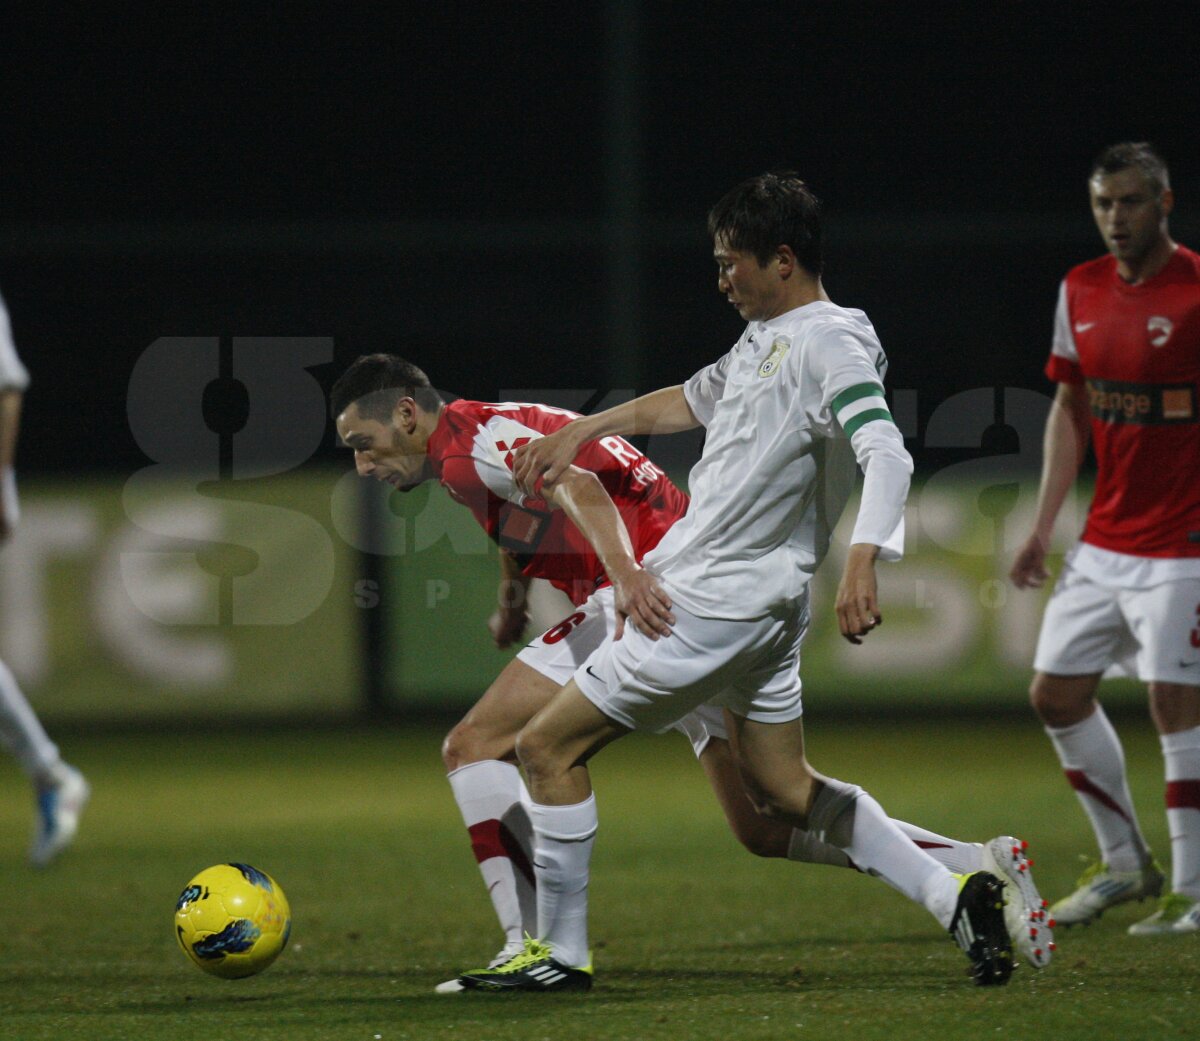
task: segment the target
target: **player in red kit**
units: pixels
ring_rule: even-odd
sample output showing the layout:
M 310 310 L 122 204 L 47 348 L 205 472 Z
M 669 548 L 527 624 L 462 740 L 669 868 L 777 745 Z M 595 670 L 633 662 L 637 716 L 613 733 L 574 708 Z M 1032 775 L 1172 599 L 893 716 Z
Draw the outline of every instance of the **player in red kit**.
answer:
M 331 406 L 341 440 L 354 451 L 358 472 L 404 490 L 435 479 L 471 513 L 503 551 L 500 607 L 490 626 L 499 647 L 517 641 L 527 621 L 524 595 L 532 578 L 547 579 L 569 596 L 576 609 L 522 649 L 445 739 L 442 758 L 506 942 L 493 963 L 505 962 L 538 930 L 527 791 L 516 764 L 515 737 L 604 640 L 629 622 L 646 634 L 666 635 L 672 617 L 670 600 L 640 562 L 687 509 L 688 499 L 659 468 L 622 437 L 603 437 L 584 445 L 565 478 L 529 497 L 517 486 L 512 470 L 513 453 L 524 443 L 567 425 L 577 414 L 541 404 L 443 401 L 421 369 L 396 356 L 379 354 L 359 358 L 332 387 Z M 812 833 L 757 815 L 732 758 L 722 709 L 703 704 L 674 726 L 688 737 L 738 840 L 757 855 L 853 868 L 845 853 Z M 1015 945 L 1036 969 L 1046 966 L 1054 948 L 1022 843 L 1006 835 L 982 844 L 957 841 L 897 820 L 905 835 L 954 872 L 988 869 L 1012 889 L 1005 917 Z M 439 993 L 459 993 L 463 988 L 456 979 L 439 985 Z
M 1055 518 L 1074 480 L 1091 435 L 1098 466 L 1094 497 L 1081 540 L 1068 555 L 1044 615 L 1030 696 L 1096 834 L 1101 856 L 1080 880 L 1078 888 L 1051 909 L 1060 926 L 1089 922 L 1117 903 L 1160 896 L 1165 880 L 1144 839 L 1131 802 L 1120 741 L 1095 696 L 1106 670 L 1136 676 L 1148 684 L 1150 707 L 1165 759 L 1166 802 L 1172 853 L 1172 887 L 1152 916 L 1129 927 L 1132 935 L 1175 935 L 1200 931 L 1200 255 L 1171 241 L 1167 224 L 1174 200 L 1163 159 L 1146 143 L 1123 143 L 1107 149 L 1096 161 L 1089 182 L 1092 211 L 1109 254 L 1070 270 L 1061 287 L 1047 375 L 1060 385 L 1047 422 L 1044 462 L 1035 528 L 1014 562 L 1010 577 L 1018 587 L 1039 586 L 1048 575 L 1043 562 Z

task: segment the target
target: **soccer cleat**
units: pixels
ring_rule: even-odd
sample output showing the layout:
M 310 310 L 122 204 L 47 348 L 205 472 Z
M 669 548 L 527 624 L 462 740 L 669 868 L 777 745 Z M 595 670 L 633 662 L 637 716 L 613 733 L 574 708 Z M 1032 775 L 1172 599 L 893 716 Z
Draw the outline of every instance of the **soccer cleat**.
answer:
M 518 940 L 510 940 L 505 945 L 488 964 L 488 969 L 493 969 L 499 967 L 524 951 L 525 945 L 524 941 Z M 435 993 L 442 994 L 451 994 L 460 993 L 466 989 L 459 976 L 435 986 Z
M 1160 899 L 1159 910 L 1146 919 L 1130 926 L 1127 933 L 1136 936 L 1161 936 L 1200 932 L 1200 901 L 1184 894 L 1170 893 Z
M 1041 969 L 1048 965 L 1056 948 L 1053 939 L 1053 927 L 1057 922 L 1047 913 L 1047 902 L 1041 898 L 1032 878 L 1031 862 L 1026 855 L 1027 843 L 1005 834 L 992 839 L 983 845 L 982 868 L 1001 880 L 1006 888 L 1004 914 L 1007 928 L 1014 947 L 1034 968 Z
M 959 882 L 958 899 L 948 932 L 966 954 L 971 964 L 970 973 L 976 984 L 982 986 L 1007 984 L 1013 970 L 1012 948 L 1004 915 L 1004 885 L 996 875 L 986 871 L 979 871 L 966 875 L 955 875 Z
M 498 967 L 463 973 L 458 979 L 464 990 L 492 992 L 549 991 L 565 992 L 591 990 L 593 973 L 591 964 L 581 968 L 570 967 L 559 962 L 551 956 L 551 948 L 538 940 L 527 938 L 522 952 Z
M 1123 903 L 1161 895 L 1165 879 L 1160 867 L 1151 859 L 1140 870 L 1121 872 L 1109 870 L 1102 862 L 1093 863 L 1078 880 L 1076 890 L 1050 907 L 1050 914 L 1057 924 L 1064 927 L 1089 923 L 1100 917 L 1105 910 Z
M 90 796 L 90 787 L 80 772 L 63 762 L 54 767 L 50 781 L 38 784 L 36 794 L 37 814 L 34 839 L 29 854 L 30 861 L 36 866 L 45 866 L 69 845 L 77 832 L 80 816 Z

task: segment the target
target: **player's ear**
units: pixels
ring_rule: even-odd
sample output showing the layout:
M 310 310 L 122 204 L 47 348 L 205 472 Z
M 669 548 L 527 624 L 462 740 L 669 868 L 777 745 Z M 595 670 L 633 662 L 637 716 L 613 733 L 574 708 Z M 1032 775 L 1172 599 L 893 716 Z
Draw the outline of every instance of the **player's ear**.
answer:
M 1162 217 L 1166 217 L 1172 212 L 1174 204 L 1174 195 L 1172 189 L 1168 187 L 1163 189 L 1159 197 L 1159 204 L 1161 211 Z
M 411 397 L 404 396 L 398 399 L 394 407 L 392 417 L 393 425 L 409 434 L 415 426 L 417 415 L 417 406 L 415 400 Z
M 780 244 L 776 249 L 775 258 L 781 278 L 788 278 L 794 273 L 798 265 L 795 255 L 791 248 L 785 244 Z

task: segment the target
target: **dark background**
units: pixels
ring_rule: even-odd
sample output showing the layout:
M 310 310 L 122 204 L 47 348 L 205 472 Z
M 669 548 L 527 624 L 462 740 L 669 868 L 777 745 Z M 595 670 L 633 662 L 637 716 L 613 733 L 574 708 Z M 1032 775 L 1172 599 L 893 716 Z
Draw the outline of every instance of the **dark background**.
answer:
M 1058 282 L 1068 267 L 1101 251 L 1084 194 L 1089 163 L 1102 146 L 1127 138 L 1154 140 L 1169 160 L 1180 207 L 1171 228 L 1182 242 L 1200 243 L 1196 4 L 681 3 L 454 3 L 357 6 L 41 8 L 7 16 L 0 165 L 0 281 L 23 358 L 32 371 L 20 463 L 23 473 L 131 470 L 145 464 L 124 413 L 129 374 L 140 353 L 159 336 L 333 336 L 338 362 L 313 371 L 326 387 L 356 354 L 385 348 L 409 355 L 450 393 L 490 400 L 517 389 L 646 390 L 683 379 L 734 341 L 741 322 L 718 294 L 703 225 L 706 208 L 736 180 L 775 166 L 797 168 L 827 204 L 827 287 L 834 301 L 868 311 L 892 360 L 891 386 L 917 390 L 913 451 L 926 468 L 939 457 L 921 443 L 928 416 L 951 395 L 976 387 L 1050 389 L 1041 376 Z M 228 434 L 243 422 L 248 404 L 226 386 L 205 399 L 210 424 Z M 1012 449 L 998 429 L 974 453 Z M 335 458 L 332 430 L 318 456 Z

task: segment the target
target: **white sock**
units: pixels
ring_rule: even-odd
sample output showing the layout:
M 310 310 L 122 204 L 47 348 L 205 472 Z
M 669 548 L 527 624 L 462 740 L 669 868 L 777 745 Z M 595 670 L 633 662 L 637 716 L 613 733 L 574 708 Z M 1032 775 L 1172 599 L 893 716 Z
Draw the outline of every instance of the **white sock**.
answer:
M 1159 736 L 1165 762 L 1167 819 L 1171 838 L 1172 891 L 1200 901 L 1200 726 L 1194 729 Z
M 494 760 L 486 760 L 460 767 L 449 774 L 448 779 L 471 838 L 472 847 L 507 943 L 521 942 L 526 932 L 533 936 L 537 930 L 537 911 L 532 862 L 532 827 L 527 810 L 529 798 L 519 771 L 514 765 Z
M 563 806 L 530 804 L 530 815 L 534 825 L 539 937 L 552 947 L 556 960 L 573 968 L 588 965 L 587 894 L 590 859 L 598 823 L 594 793 L 585 802 Z
M 953 873 L 969 873 L 980 869 L 982 862 L 982 844 L 968 843 L 943 836 L 895 818 L 892 822 L 918 846 Z M 844 867 L 857 868 L 844 851 L 816 837 L 810 832 L 794 828 L 788 845 L 787 858 L 792 861 Z
M 0 743 L 14 755 L 23 770 L 33 781 L 44 783 L 52 780 L 52 773 L 60 758 L 58 748 L 50 739 L 24 696 L 11 672 L 4 663 L 0 661 Z
M 1113 871 L 1136 871 L 1144 865 L 1148 857 L 1147 847 L 1136 818 L 1126 777 L 1123 750 L 1118 737 L 1102 708 L 1098 705 L 1092 715 L 1078 723 L 1062 728 L 1046 727 L 1063 769 L 1093 827 L 1104 863 Z
M 901 893 L 925 907 L 948 929 L 957 901 L 958 881 L 949 870 L 920 848 L 886 814 L 876 800 L 856 785 L 825 778 L 809 816 L 811 829 L 826 841 L 842 849 L 859 869 L 879 877 Z
M 965 842 L 941 835 L 904 821 L 893 819 L 893 823 L 917 846 L 953 873 L 958 874 L 966 874 L 979 870 L 982 866 L 983 847 L 981 843 Z

